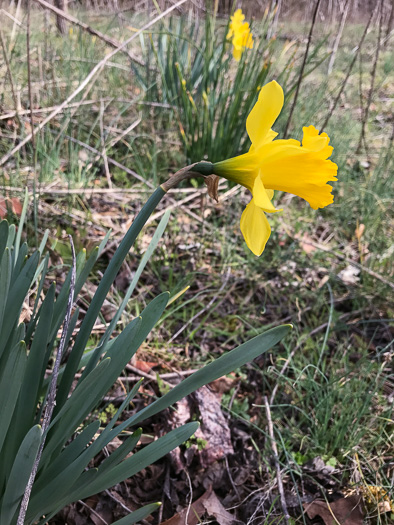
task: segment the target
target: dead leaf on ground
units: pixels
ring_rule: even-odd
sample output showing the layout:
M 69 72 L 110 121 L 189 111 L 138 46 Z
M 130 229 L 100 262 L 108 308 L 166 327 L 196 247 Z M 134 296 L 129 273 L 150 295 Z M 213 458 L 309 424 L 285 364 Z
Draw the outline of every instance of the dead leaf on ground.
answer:
M 5 197 L 0 197 L 0 218 L 3 219 L 7 216 L 8 211 L 11 210 L 15 215 L 20 216 L 22 211 L 22 205 L 19 199 L 14 197 L 12 198 Z
M 298 240 L 301 247 L 305 252 L 305 253 L 309 254 L 315 251 L 316 251 L 317 248 L 313 245 L 314 243 L 313 239 L 306 233 L 304 233 L 301 237 L 301 234 L 296 234 L 295 237 Z
M 215 518 L 219 525 L 232 525 L 234 522 L 234 517 L 224 507 L 212 489 L 208 489 L 202 496 L 191 505 L 190 509 L 186 508 L 161 524 L 162 525 L 198 525 L 201 521 L 204 515 L 211 516 Z
M 347 498 L 342 498 L 334 502 L 330 503 L 323 501 L 316 500 L 309 504 L 304 504 L 304 507 L 309 518 L 312 519 L 317 516 L 321 517 L 325 525 L 353 525 L 363 525 L 363 519 L 364 515 L 363 508 L 363 501 L 361 496 L 354 495 Z
M 153 367 L 157 366 L 157 363 L 155 362 L 149 362 L 140 360 L 136 360 L 133 364 L 135 367 L 143 372 L 148 373 L 152 370 Z

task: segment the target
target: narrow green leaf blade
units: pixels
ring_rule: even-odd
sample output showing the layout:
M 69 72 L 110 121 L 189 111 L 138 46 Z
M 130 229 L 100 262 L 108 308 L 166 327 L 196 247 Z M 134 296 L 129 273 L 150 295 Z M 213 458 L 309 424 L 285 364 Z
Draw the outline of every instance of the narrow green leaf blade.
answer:
M 155 462 L 186 441 L 195 433 L 199 426 L 198 422 L 192 422 L 173 430 L 164 436 L 155 441 L 125 460 L 111 470 L 100 475 L 100 469 L 94 480 L 89 484 L 82 488 L 78 499 L 83 499 L 108 488 L 134 475 Z
M 291 329 L 291 325 L 283 325 L 274 328 L 263 333 L 222 356 L 213 362 L 205 366 L 180 383 L 164 396 L 158 399 L 150 405 L 143 409 L 138 413 L 119 425 L 116 430 L 119 432 L 148 418 L 167 408 L 199 388 L 231 372 L 257 357 L 271 348 L 281 340 Z
M 26 347 L 24 341 L 20 341 L 11 351 L 6 362 L 0 378 L 0 428 L 0 458 L 2 448 L 14 411 L 22 383 L 26 362 Z
M 42 430 L 40 426 L 36 425 L 29 430 L 21 444 L 14 461 L 9 478 L 7 482 L 1 508 L 0 519 L 0 523 L 11 523 L 13 517 L 23 495 L 33 467 L 41 441 L 42 434 Z
M 155 511 L 161 506 L 161 502 L 151 504 L 147 505 L 133 512 L 121 519 L 113 523 L 113 525 L 132 525 L 139 521 L 144 519 Z

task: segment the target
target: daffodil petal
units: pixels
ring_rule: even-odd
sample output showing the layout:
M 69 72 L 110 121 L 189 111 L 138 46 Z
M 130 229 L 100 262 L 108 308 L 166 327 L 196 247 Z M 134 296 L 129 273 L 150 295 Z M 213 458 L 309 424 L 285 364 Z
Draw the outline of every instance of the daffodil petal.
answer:
M 262 209 L 256 206 L 253 198 L 250 203 L 246 207 L 241 216 L 240 227 L 246 243 L 249 248 L 255 255 L 260 256 L 263 251 L 271 233 L 271 229 L 268 221 Z
M 330 140 L 326 133 L 321 133 L 319 136 L 319 131 L 313 126 L 308 127 L 303 127 L 303 136 L 302 145 L 303 147 L 312 151 L 319 152 L 321 158 L 326 159 L 330 156 L 334 148 L 328 145 Z
M 271 189 L 271 197 L 269 196 L 267 191 L 264 186 L 264 185 L 260 176 L 258 176 L 255 180 L 253 188 L 253 200 L 255 205 L 260 208 L 264 211 L 270 213 L 278 212 L 283 210 L 276 209 L 272 204 L 271 199 L 273 196 L 273 192 Z
M 258 100 L 247 118 L 246 125 L 247 132 L 255 149 L 260 147 L 267 142 L 267 135 L 270 131 L 282 108 L 284 101 L 284 97 L 282 88 L 276 81 L 272 81 L 264 86 L 260 91 Z M 269 136 L 272 140 L 271 135 Z

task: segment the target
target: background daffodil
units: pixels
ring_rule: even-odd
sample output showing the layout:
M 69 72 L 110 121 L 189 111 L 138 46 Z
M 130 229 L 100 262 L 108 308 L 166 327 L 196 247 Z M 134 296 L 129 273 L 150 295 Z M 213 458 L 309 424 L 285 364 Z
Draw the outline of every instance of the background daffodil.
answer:
M 253 49 L 253 39 L 252 34 L 250 30 L 249 23 L 244 22 L 245 17 L 241 9 L 235 11 L 233 16 L 231 16 L 231 21 L 229 25 L 229 30 L 227 34 L 227 39 L 232 39 L 233 49 L 233 56 L 235 60 L 239 61 L 245 48 Z
M 247 118 L 246 129 L 252 144 L 249 152 L 243 155 L 216 163 L 213 167 L 215 174 L 242 185 L 252 193 L 252 199 L 243 212 L 240 223 L 241 230 L 248 246 L 255 255 L 260 256 L 272 231 L 264 212 L 271 213 L 280 211 L 273 206 L 272 201 L 274 190 L 284 191 L 299 196 L 308 202 L 313 209 L 322 208 L 333 202 L 332 188 L 327 182 L 336 180 L 337 166 L 328 159 L 334 149 L 329 144 L 329 138 L 325 132 L 320 134 L 314 126 L 304 127 L 302 143 L 293 139 L 275 140 L 277 133 L 271 129 L 282 108 L 284 100 L 283 90 L 275 80 L 261 88 L 258 100 Z

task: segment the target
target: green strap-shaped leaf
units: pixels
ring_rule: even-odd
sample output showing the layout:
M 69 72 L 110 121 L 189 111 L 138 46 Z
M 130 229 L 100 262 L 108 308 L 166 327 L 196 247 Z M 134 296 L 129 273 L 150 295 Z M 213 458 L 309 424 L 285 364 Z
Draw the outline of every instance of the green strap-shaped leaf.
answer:
M 26 523 L 35 523 L 41 516 L 45 514 L 45 518 L 40 521 L 38 525 L 46 525 L 51 518 L 67 505 L 68 499 L 71 501 L 75 501 L 80 498 L 74 496 L 80 492 L 80 488 L 94 479 L 97 474 L 97 469 L 91 469 L 84 472 L 74 484 L 71 491 L 65 486 L 65 492 L 68 493 L 69 498 L 61 500 L 51 499 L 44 497 L 43 501 L 40 501 L 33 497 L 33 492 L 32 494 L 27 511 L 26 518 Z M 48 496 L 51 497 L 51 490 L 55 488 L 53 484 L 52 484 L 47 487 Z
M 160 502 L 157 503 L 149 504 L 133 512 L 121 519 L 113 523 L 113 525 L 132 525 L 139 521 L 144 519 L 155 511 L 161 506 Z
M 121 304 L 105 332 L 98 346 L 103 348 L 111 335 L 116 326 L 118 321 L 129 301 L 134 290 L 147 263 L 152 255 L 166 228 L 170 215 L 170 210 L 167 210 L 160 222 L 155 232 L 149 245 L 142 258 Z M 94 363 L 94 357 L 87 367 L 85 372 L 88 373 Z
M 0 358 L 8 341 L 9 335 L 15 325 L 15 321 L 19 319 L 19 314 L 28 291 L 31 285 L 39 260 L 40 253 L 37 251 L 32 254 L 23 267 L 20 273 L 10 287 L 4 315 L 2 332 L 2 336 L 0 339 Z
M 0 262 L 1 260 L 2 255 L 3 256 L 5 249 L 7 246 L 8 239 L 9 233 L 9 228 L 8 221 L 4 220 L 3 220 L 1 221 L 0 222 Z
M 100 468 L 96 477 L 82 489 L 78 499 L 83 499 L 111 487 L 129 477 L 131 477 L 143 469 L 152 464 L 189 439 L 195 433 L 199 426 L 198 422 L 192 422 L 173 430 L 164 436 L 153 442 L 122 462 L 111 470 L 100 475 Z
M 0 377 L 0 465 L 1 463 L 1 452 L 14 411 L 23 379 L 26 362 L 26 347 L 24 341 L 20 341 L 11 351 L 5 364 Z
M 139 213 L 117 249 L 101 280 L 82 324 L 69 359 L 58 390 L 57 405 L 58 411 L 66 401 L 83 353 L 85 349 L 95 322 L 99 314 L 101 307 L 116 276 L 122 264 L 147 220 L 165 194 L 165 192 L 160 186 L 152 195 Z
M 110 359 L 105 359 L 93 370 L 85 382 L 79 389 L 75 390 L 59 414 L 51 423 L 49 427 L 46 445 L 43 452 L 40 464 L 43 467 L 57 448 L 61 448 L 73 433 L 78 426 L 102 397 L 106 391 L 103 392 L 102 385 L 104 381 L 110 365 Z
M 132 425 L 137 424 L 167 408 L 199 388 L 231 372 L 257 357 L 271 348 L 281 340 L 291 329 L 291 325 L 281 325 L 261 334 L 224 355 L 202 368 L 180 383 L 164 396 L 160 398 L 133 416 L 116 427 L 116 433 L 120 432 Z
M 133 341 L 133 343 L 129 359 L 131 358 L 145 340 L 148 335 L 160 318 L 168 302 L 169 296 L 169 292 L 164 292 L 153 299 L 143 311 L 140 316 L 141 320 L 141 324 L 138 333 Z M 81 383 L 96 363 L 100 357 L 102 348 L 99 345 L 89 361 L 82 375 L 80 382 Z M 121 333 L 105 354 L 106 356 L 111 357 L 115 355 L 118 351 L 116 350 L 119 339 L 123 339 L 123 333 Z M 124 368 L 125 364 L 119 371 L 120 372 Z M 114 380 L 115 383 L 116 378 Z
M 61 454 L 54 459 L 40 474 L 36 479 L 34 485 L 35 490 L 38 492 L 43 489 L 54 480 L 59 473 L 62 472 L 71 464 L 83 453 L 87 446 L 98 431 L 100 426 L 100 421 L 96 420 L 87 426 L 83 431 L 78 434 L 72 442 L 65 447 Z
M 102 475 L 106 472 L 110 471 L 117 465 L 134 449 L 138 442 L 140 438 L 142 433 L 142 429 L 138 429 L 128 438 L 109 456 L 103 461 L 99 467 L 98 471 L 98 475 Z
M 2 329 L 3 322 L 7 299 L 8 299 L 8 293 L 11 280 L 11 256 L 9 248 L 5 248 L 1 261 L 0 268 L 0 333 L 2 333 L 1 329 Z
M 14 246 L 15 248 L 15 256 L 14 260 L 16 261 L 18 257 L 19 248 L 20 248 L 21 239 L 24 223 L 26 216 L 28 204 L 28 190 L 26 186 L 24 201 L 22 209 L 16 237 Z
M 53 284 L 49 289 L 42 305 L 40 317 L 36 329 L 33 342 L 31 346 L 27 360 L 25 372 L 15 413 L 15 423 L 13 433 L 13 438 L 14 442 L 18 447 L 27 430 L 33 425 L 33 419 L 35 415 L 37 403 L 37 399 L 47 364 L 45 359 L 50 327 L 52 318 L 55 294 L 55 285 Z
M 21 444 L 14 461 L 7 483 L 1 507 L 0 520 L 0 524 L 8 524 L 12 522 L 12 519 L 24 493 L 41 442 L 42 430 L 40 426 L 36 425 L 29 430 Z

